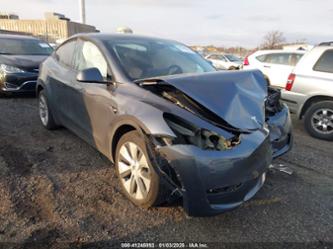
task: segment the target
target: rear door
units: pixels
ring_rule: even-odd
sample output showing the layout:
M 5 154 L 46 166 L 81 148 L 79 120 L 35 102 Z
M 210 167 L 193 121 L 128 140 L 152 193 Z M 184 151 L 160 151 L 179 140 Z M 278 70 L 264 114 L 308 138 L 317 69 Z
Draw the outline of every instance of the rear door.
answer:
M 69 128 L 74 128 L 72 121 L 73 111 L 71 107 L 72 105 L 71 93 L 74 89 L 76 85 L 73 85 L 76 76 L 76 72 L 73 68 L 73 57 L 76 46 L 76 39 L 70 40 L 62 45 L 56 50 L 54 55 L 55 59 L 54 67 L 52 68 L 52 72 L 49 76 L 49 80 L 52 93 L 52 97 L 57 111 L 57 116 L 60 120 L 63 125 Z

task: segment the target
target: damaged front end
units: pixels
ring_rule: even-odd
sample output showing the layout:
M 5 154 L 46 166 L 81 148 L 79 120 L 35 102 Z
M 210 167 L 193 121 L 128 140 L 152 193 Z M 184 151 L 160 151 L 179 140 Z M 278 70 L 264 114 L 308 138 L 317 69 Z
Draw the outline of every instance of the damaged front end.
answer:
M 235 208 L 255 195 L 264 183 L 267 170 L 272 161 L 272 157 L 281 154 L 281 148 L 278 146 L 282 140 L 277 131 L 290 133 L 290 127 L 283 127 L 288 123 L 289 117 L 288 110 L 283 106 L 279 106 L 279 99 L 271 89 L 267 95 L 265 82 L 261 75 L 256 72 L 238 72 L 236 73 L 211 73 L 202 75 L 190 76 L 165 77 L 158 79 L 148 79 L 137 82 L 141 87 L 186 111 L 193 115 L 193 119 L 186 118 L 176 111 L 164 112 L 163 119 L 174 134 L 174 136 L 150 135 L 149 143 L 153 162 L 159 166 L 159 170 L 170 190 L 171 199 L 182 196 L 184 208 L 189 215 L 194 216 L 214 215 Z M 208 125 L 198 125 L 197 118 L 198 118 Z M 213 130 L 207 127 L 215 127 Z M 270 134 L 272 128 L 274 134 Z
M 292 125 L 289 110 L 287 106 L 281 102 L 281 94 L 279 90 L 269 87 L 268 90 L 268 95 L 266 101 L 265 109 L 266 115 L 266 122 L 270 131 L 270 139 L 273 152 L 273 158 L 279 157 L 291 150 L 293 142 Z

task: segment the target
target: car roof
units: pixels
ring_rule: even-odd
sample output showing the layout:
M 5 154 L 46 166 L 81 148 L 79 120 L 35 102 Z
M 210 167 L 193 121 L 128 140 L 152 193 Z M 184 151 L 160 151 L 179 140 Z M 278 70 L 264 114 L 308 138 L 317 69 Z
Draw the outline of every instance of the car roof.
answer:
M 286 50 L 280 49 L 278 50 L 259 50 L 254 53 L 255 54 L 264 54 L 279 53 L 292 53 L 303 54 L 307 52 L 306 50 Z
M 21 35 L 5 34 L 0 34 L 0 39 L 26 39 L 35 40 L 39 40 L 38 38 L 31 36 L 25 35 Z
M 119 41 L 129 40 L 129 41 L 133 40 L 140 41 L 146 41 L 144 42 L 151 41 L 160 41 L 169 42 L 180 43 L 178 42 L 173 40 L 160 38 L 148 36 L 131 34 L 118 34 L 112 33 L 114 34 L 102 33 L 80 33 L 70 37 L 70 39 L 75 38 L 84 38 L 101 41 L 106 41 L 110 40 Z
M 324 51 L 329 49 L 333 49 L 333 46 L 327 45 L 317 45 L 319 46 L 315 46 L 312 50 L 317 50 Z

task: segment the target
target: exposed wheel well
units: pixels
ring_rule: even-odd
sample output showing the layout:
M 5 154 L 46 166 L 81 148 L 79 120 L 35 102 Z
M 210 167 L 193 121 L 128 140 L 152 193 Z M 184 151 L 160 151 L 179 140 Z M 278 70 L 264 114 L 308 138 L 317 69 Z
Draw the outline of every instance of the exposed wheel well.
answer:
M 302 108 L 300 115 L 300 117 L 298 118 L 302 119 L 304 115 L 311 105 L 317 102 L 324 101 L 333 101 L 333 97 L 327 96 L 315 96 L 310 98 L 305 102 L 305 103 Z
M 123 125 L 119 127 L 118 127 L 113 136 L 112 141 L 112 148 L 111 146 L 112 152 L 112 158 L 114 161 L 115 157 L 115 156 L 117 145 L 120 139 L 124 134 L 134 130 L 136 130 L 136 128 L 130 125 Z

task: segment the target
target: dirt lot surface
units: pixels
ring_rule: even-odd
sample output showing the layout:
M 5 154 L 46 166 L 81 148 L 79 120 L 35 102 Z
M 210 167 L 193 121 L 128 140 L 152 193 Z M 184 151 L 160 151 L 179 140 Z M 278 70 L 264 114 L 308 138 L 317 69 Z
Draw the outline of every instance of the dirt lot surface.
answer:
M 263 247 L 274 246 L 270 242 L 293 242 L 293 244 L 279 244 L 305 248 L 304 242 L 314 242 L 313 246 L 327 248 L 333 245 L 333 143 L 313 139 L 306 134 L 301 123 L 294 121 L 295 142 L 293 150 L 274 163 L 282 163 L 292 168 L 295 172 L 292 176 L 279 172 L 269 172 L 266 184 L 254 198 L 236 210 L 218 216 L 206 218 L 188 218 L 180 206 L 154 208 L 149 210 L 138 209 L 121 194 L 113 166 L 102 155 L 66 129 L 50 132 L 41 127 L 38 117 L 36 98 L 5 98 L 0 101 L 0 248 L 120 248 L 120 242 L 136 241 L 141 242 L 189 242 L 209 242 L 209 248 L 222 247 L 222 242 L 243 248 L 248 244 L 233 244 L 237 243 L 260 242 Z

